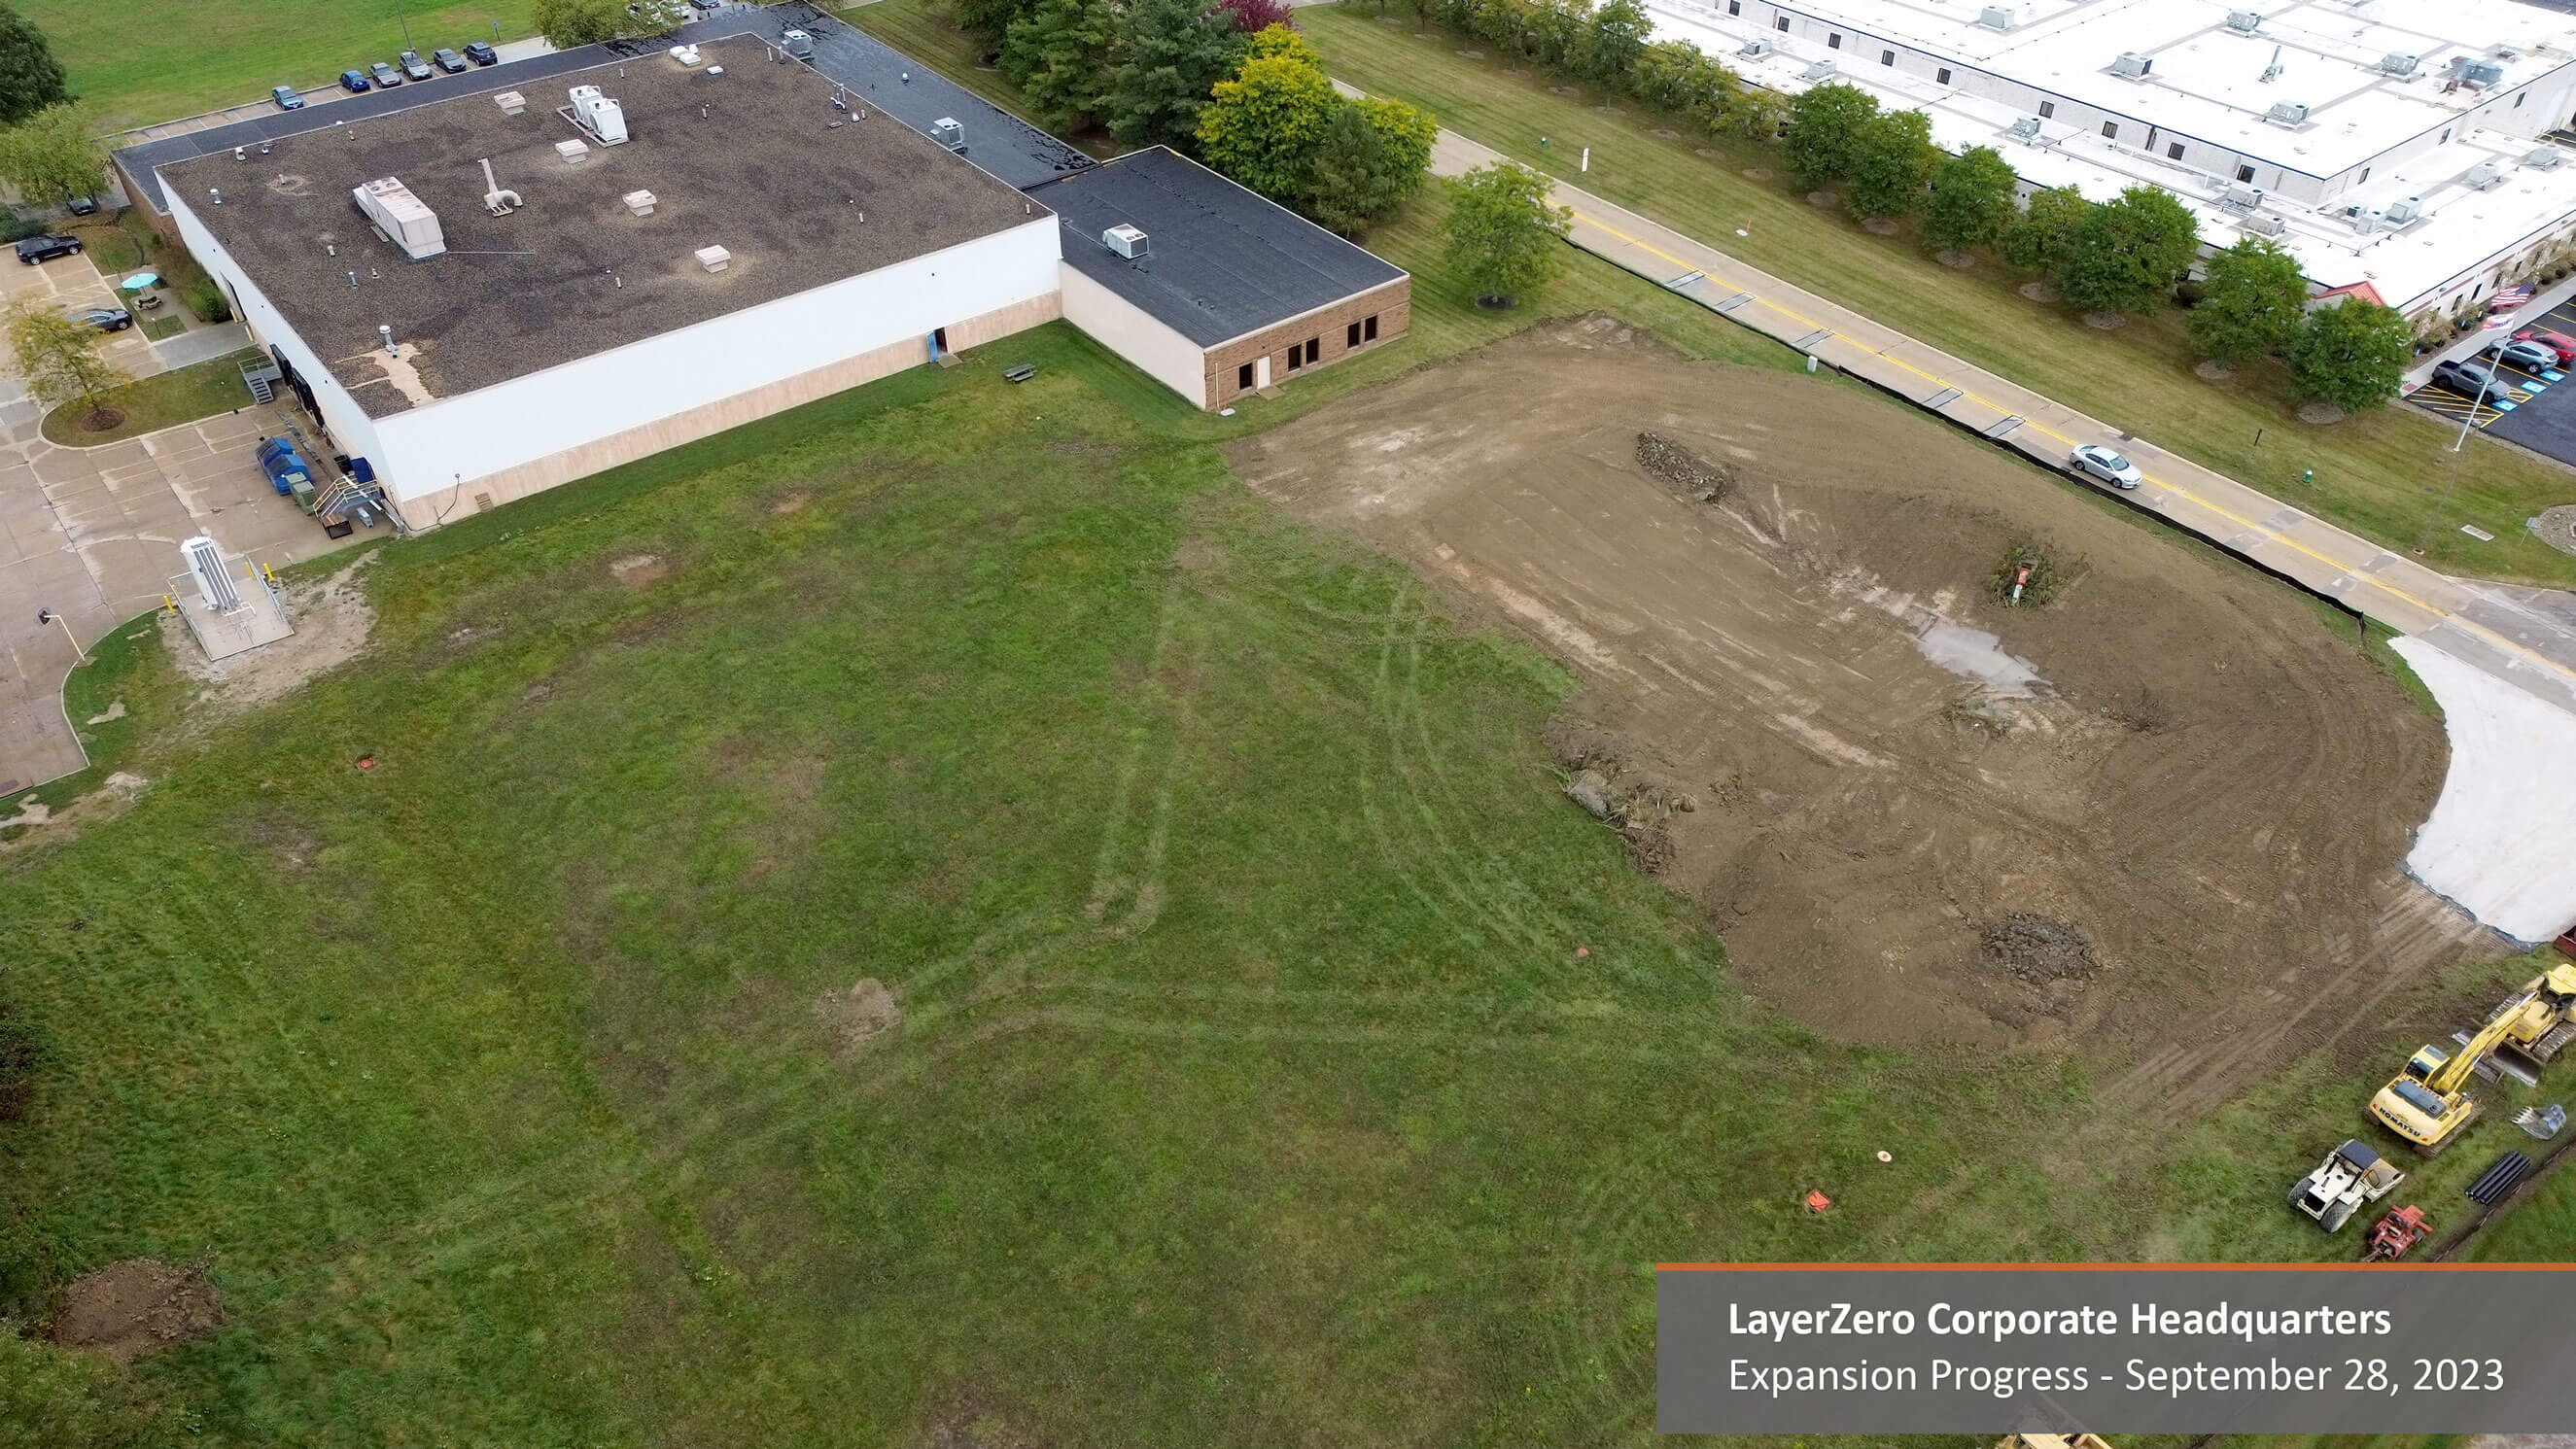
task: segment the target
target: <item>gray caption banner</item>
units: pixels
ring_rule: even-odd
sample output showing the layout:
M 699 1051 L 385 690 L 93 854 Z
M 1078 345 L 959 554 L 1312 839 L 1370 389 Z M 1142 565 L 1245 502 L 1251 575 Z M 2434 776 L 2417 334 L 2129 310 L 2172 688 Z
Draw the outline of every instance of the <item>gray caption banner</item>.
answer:
M 1765 1267 L 1668 1267 L 1658 1273 L 1658 1431 L 1670 1433 L 2543 1433 L 2576 1431 L 2576 1273 L 2548 1267 L 2389 1265 L 2264 1269 L 2177 1268 Z

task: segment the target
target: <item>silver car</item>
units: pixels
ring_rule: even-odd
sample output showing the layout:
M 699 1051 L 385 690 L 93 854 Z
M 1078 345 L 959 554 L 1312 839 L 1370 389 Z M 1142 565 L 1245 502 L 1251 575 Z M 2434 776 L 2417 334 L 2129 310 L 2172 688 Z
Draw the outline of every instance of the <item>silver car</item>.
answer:
M 2484 349 L 2484 355 L 2526 372 L 2558 371 L 2560 364 L 2554 349 L 2533 341 L 2502 341 Z
M 2103 445 L 2085 444 L 2074 448 L 2072 456 L 2073 467 L 2081 474 L 2124 490 L 2135 489 L 2144 481 L 2142 471 L 2120 453 Z

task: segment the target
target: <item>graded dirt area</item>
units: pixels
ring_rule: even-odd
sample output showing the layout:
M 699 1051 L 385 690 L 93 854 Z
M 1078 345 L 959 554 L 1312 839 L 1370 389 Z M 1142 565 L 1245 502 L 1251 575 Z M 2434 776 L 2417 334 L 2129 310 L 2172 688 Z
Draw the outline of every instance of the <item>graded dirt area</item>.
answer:
M 120 1261 L 76 1279 L 66 1291 L 66 1302 L 52 1332 L 55 1341 L 66 1346 L 96 1348 L 123 1363 L 204 1336 L 223 1323 L 220 1295 L 201 1268 L 174 1267 L 145 1257 Z
M 1863 1043 L 2081 1046 L 2117 1051 L 2136 1094 L 2181 1111 L 2368 1017 L 2370 1004 L 2474 937 L 2474 928 L 2394 870 L 2438 790 L 2443 733 L 2332 618 L 2288 588 L 1849 384 L 1682 360 L 1614 321 L 1597 318 L 1548 327 L 1231 446 L 1235 468 L 1255 490 L 1308 520 L 1361 535 L 1405 559 L 1452 598 L 1525 631 L 1584 677 L 1557 744 L 1584 806 L 1626 830 L 1639 862 L 1706 907 L 1728 942 L 1735 979 L 1821 1033 Z M 2037 543 L 2067 583 L 2041 607 L 2004 608 L 1988 582 L 2017 543 Z M 1641 432 L 1689 450 L 1732 479 L 1718 497 L 1640 465 Z

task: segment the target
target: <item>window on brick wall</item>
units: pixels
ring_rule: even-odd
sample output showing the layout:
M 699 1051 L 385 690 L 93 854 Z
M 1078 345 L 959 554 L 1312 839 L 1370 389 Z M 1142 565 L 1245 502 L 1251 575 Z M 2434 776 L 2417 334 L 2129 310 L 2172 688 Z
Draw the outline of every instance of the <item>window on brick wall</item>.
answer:
M 1303 349 L 1305 361 L 1309 364 L 1317 363 L 1320 359 L 1320 338 L 1310 338 L 1305 343 Z
M 1303 364 L 1303 347 L 1292 346 L 1285 355 L 1285 368 L 1290 371 L 1298 370 Z
M 1239 366 L 1237 373 L 1237 390 L 1252 390 L 1255 382 L 1255 364 L 1245 363 Z
M 1358 348 L 1361 344 L 1361 324 L 1355 321 L 1347 325 L 1346 332 L 1346 348 Z
M 1375 341 L 1378 336 L 1378 316 L 1373 314 L 1363 320 L 1363 339 L 1367 341 Z

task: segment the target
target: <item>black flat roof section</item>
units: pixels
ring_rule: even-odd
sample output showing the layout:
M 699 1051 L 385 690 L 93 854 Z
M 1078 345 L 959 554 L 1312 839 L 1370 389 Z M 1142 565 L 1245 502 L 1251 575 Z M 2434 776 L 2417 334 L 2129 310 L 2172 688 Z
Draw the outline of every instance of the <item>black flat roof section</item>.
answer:
M 1204 348 L 1215 345 L 1406 277 L 1405 271 L 1169 149 L 1157 147 L 1117 158 L 1028 191 L 1060 218 L 1064 261 Z M 1147 233 L 1150 256 L 1132 262 L 1107 248 L 1101 233 L 1123 222 Z
M 926 136 L 936 120 L 955 119 L 963 129 L 968 159 L 1012 185 L 1026 189 L 1096 164 L 1069 144 L 1033 126 L 840 20 L 807 14 L 808 6 L 773 7 L 779 28 L 790 22 L 807 31 L 813 42 L 812 66 L 875 109 L 882 109 Z
M 163 178 L 374 417 L 474 390 L 1023 225 L 1047 213 L 1024 195 L 885 115 L 844 121 L 832 82 L 802 66 L 778 63 L 758 38 L 701 42 L 703 59 L 725 74 L 686 68 L 658 53 L 565 75 L 525 88 L 526 112 L 507 116 L 486 92 L 276 141 L 270 155 L 222 153 L 164 166 Z M 448 253 L 415 262 L 379 236 L 353 203 L 352 187 L 394 176 L 438 216 Z M 622 106 L 631 139 L 566 165 L 555 147 L 583 134 L 560 113 L 569 83 L 596 83 Z M 416 387 L 386 376 L 378 325 L 418 348 Z M 490 157 L 500 187 L 520 193 L 524 207 L 498 219 L 485 212 L 481 159 Z M 732 252 L 729 270 L 708 274 L 693 253 L 714 244 Z M 639 189 L 655 194 L 653 215 L 634 217 L 621 198 Z

